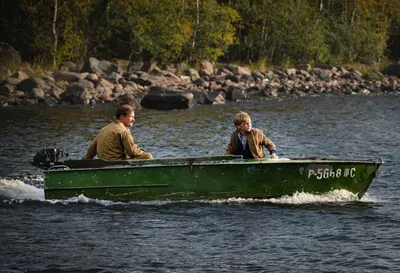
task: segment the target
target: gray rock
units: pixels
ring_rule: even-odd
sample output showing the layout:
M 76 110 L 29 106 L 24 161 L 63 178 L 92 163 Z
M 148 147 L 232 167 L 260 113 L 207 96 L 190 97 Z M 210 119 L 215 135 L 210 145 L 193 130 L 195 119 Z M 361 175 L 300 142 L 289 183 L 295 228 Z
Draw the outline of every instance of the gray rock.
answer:
M 192 82 L 199 78 L 200 78 L 200 76 L 198 72 L 194 69 L 192 68 L 188 68 L 190 69 L 186 69 L 184 72 L 184 75 L 189 76 L 190 76 Z
M 232 76 L 234 75 L 231 71 L 224 67 L 222 67 L 217 70 L 217 75 L 221 75 L 223 76 L 228 75 Z
M 6 79 L 1 83 L 4 85 L 8 84 L 12 85 L 16 85 L 15 86 L 19 84 L 21 81 L 20 79 L 12 77 L 10 77 Z
M 163 71 L 154 63 L 152 63 L 148 71 L 149 75 L 152 75 L 159 76 L 163 75 Z
M 295 76 L 297 72 L 298 71 L 294 68 L 290 68 L 286 70 L 286 74 L 290 77 L 291 76 Z
M 208 61 L 204 60 L 202 62 L 201 60 L 200 66 L 199 75 L 204 78 L 206 76 L 210 76 L 214 74 L 214 68 L 212 63 Z
M 240 76 L 234 75 L 226 75 L 225 77 L 226 81 L 229 80 L 235 83 L 239 83 L 240 81 Z
M 244 88 L 240 86 L 229 86 L 226 95 L 226 99 L 227 99 L 231 101 L 235 101 L 244 100 L 248 98 L 247 94 Z
M 312 73 L 317 76 L 321 79 L 325 81 L 327 81 L 331 78 L 332 74 L 332 72 L 331 71 L 327 69 L 323 69 L 316 67 L 313 70 L 312 68 Z
M 132 78 L 131 81 L 132 81 L 139 85 L 144 86 L 151 86 L 152 84 L 153 83 L 144 77 L 143 78 L 141 77 L 138 78 Z
M 247 98 L 251 99 L 257 97 L 264 96 L 264 92 L 263 92 L 261 87 L 259 86 L 253 86 L 246 89 Z
M 123 94 L 125 95 L 118 96 L 116 100 L 117 104 L 120 105 L 124 104 L 128 104 L 132 106 L 137 110 L 143 109 L 141 105 L 135 97 L 131 94 Z
M 244 74 L 240 76 L 240 81 L 243 82 L 253 82 L 254 80 L 254 79 L 251 75 L 245 74 Z
M 54 97 L 50 96 L 46 96 L 42 98 L 39 102 L 39 104 L 47 106 L 52 107 L 58 104 L 58 102 Z
M 206 81 L 201 78 L 199 78 L 193 81 L 193 83 L 197 85 L 195 86 L 199 86 L 204 88 L 208 88 L 210 84 L 208 84 L 210 83 Z
M 17 85 L 16 89 L 22 91 L 26 94 L 27 94 L 31 93 L 34 88 L 38 88 L 44 90 L 50 90 L 50 86 L 43 80 L 38 78 L 29 78 L 22 81 Z
M 18 72 L 14 73 L 13 77 L 16 78 L 21 81 L 22 80 L 24 80 L 30 77 L 26 74 L 27 73 L 20 71 L 16 71 Z
M 30 92 L 26 93 L 25 94 L 27 98 L 32 99 L 41 99 L 43 98 L 45 94 L 43 90 L 40 88 L 33 88 Z
M 91 100 L 94 99 L 95 95 L 96 95 L 96 91 L 92 82 L 85 80 L 80 80 L 80 81 L 71 85 L 67 87 L 66 91 L 62 94 L 62 101 L 64 101 L 76 105 L 74 104 L 81 105 L 85 105 L 90 104 Z
M 57 81 L 58 81 L 77 82 L 82 79 L 82 75 L 80 73 L 61 71 L 55 71 L 53 74 L 54 79 Z
M 207 104 L 211 105 L 216 104 L 224 104 L 225 102 L 224 95 L 223 97 L 222 91 L 208 92 L 202 91 L 204 92 L 197 92 L 195 95 L 196 101 L 200 104 Z
M 9 97 L 14 91 L 15 87 L 14 85 L 7 84 L 5 85 L 0 86 L 0 95 L 5 97 Z
M 165 110 L 182 109 L 186 109 L 190 107 L 192 103 L 194 96 L 192 93 L 182 90 L 164 88 L 156 86 L 151 86 L 148 93 L 144 97 L 141 102 L 141 105 L 146 108 L 152 109 Z
M 91 57 L 85 61 L 82 68 L 80 72 L 82 73 L 86 72 L 90 73 L 94 73 L 102 77 L 107 79 L 113 75 L 112 73 L 114 72 L 120 74 L 121 74 L 122 70 L 118 65 L 105 60 L 100 61 L 95 58 Z
M 264 80 L 264 76 L 260 71 L 256 70 L 253 70 L 251 76 L 256 80 L 262 81 Z
M 236 66 L 235 66 L 233 71 L 232 72 L 236 75 L 247 75 L 251 76 L 251 72 L 252 73 L 250 69 L 246 67 Z

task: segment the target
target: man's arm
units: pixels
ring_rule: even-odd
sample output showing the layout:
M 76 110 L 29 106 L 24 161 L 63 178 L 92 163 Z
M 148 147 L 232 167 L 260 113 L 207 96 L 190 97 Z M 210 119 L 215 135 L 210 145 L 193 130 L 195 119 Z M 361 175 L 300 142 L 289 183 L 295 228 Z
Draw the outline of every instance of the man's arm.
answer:
M 128 130 L 124 132 L 121 135 L 123 146 L 127 155 L 131 158 L 134 158 L 142 154 L 143 152 L 134 142 L 133 138 L 130 132 Z
M 96 137 L 92 142 L 84 157 L 82 159 L 86 160 L 87 159 L 92 159 L 96 156 L 97 152 L 97 135 Z

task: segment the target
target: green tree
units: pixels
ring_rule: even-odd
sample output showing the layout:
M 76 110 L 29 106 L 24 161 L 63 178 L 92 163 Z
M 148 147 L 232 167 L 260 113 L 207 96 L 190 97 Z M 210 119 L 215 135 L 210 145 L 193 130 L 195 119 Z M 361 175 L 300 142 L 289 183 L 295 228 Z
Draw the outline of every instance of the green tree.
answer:
M 325 44 L 324 30 L 325 22 L 309 4 L 306 0 L 289 0 L 275 1 L 271 0 L 245 1 L 237 1 L 235 7 L 241 15 L 242 19 L 238 35 L 240 43 L 232 48 L 231 52 L 234 57 L 250 62 L 258 61 L 262 60 L 273 63 L 319 61 L 324 61 L 329 54 L 328 49 Z
M 384 56 L 389 36 L 389 29 L 400 8 L 398 4 L 399 1 L 385 0 L 380 1 L 376 0 L 333 0 L 329 1 L 324 1 L 323 9 L 321 11 L 323 15 L 327 18 L 328 22 L 325 32 L 326 39 L 331 52 L 330 63 L 360 62 L 364 63 L 379 62 Z
M 239 15 L 235 10 L 228 6 L 220 5 L 214 0 L 198 1 L 199 4 L 198 9 L 193 0 L 188 12 L 192 18 L 192 22 L 199 21 L 194 25 L 196 29 L 193 33 L 194 37 L 189 41 L 194 41 L 186 45 L 186 48 L 190 55 L 190 59 L 194 61 L 199 61 L 203 59 L 215 60 L 224 55 L 229 46 L 236 42 L 235 35 L 236 30 L 235 25 L 240 19 Z
M 145 59 L 156 60 L 163 63 L 182 58 L 183 45 L 188 42 L 192 34 L 192 24 L 184 15 L 179 1 L 173 0 L 166 0 L 162 1 L 128 0 L 123 1 L 115 0 L 111 0 L 108 6 L 108 11 L 107 15 L 110 25 L 114 30 L 111 38 L 124 44 L 126 48 L 130 49 L 129 55 L 137 58 L 143 55 Z

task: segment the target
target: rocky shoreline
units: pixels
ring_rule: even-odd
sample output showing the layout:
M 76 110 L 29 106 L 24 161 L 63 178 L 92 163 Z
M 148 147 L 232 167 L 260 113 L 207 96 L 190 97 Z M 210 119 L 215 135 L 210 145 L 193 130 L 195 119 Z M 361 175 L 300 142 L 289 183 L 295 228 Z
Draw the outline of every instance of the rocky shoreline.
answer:
M 232 64 L 216 64 L 206 61 L 201 62 L 199 70 L 189 67 L 182 63 L 161 69 L 156 64 L 136 63 L 130 63 L 122 60 L 117 63 L 90 58 L 81 64 L 67 63 L 60 71 L 44 72 L 42 78 L 30 77 L 24 72 L 18 71 L 0 83 L 0 105 L 4 107 L 22 105 L 40 105 L 52 107 L 59 106 L 114 106 L 121 103 L 131 103 L 137 108 L 142 107 L 161 110 L 186 109 L 194 105 L 211 104 L 222 104 L 230 101 L 251 100 L 264 100 L 311 96 L 323 94 L 363 95 L 400 95 L 400 64 L 396 64 L 381 72 L 370 72 L 364 76 L 359 71 L 342 67 L 332 67 L 324 65 L 298 65 L 289 69 L 276 69 L 263 71 L 251 70 L 249 68 Z M 127 67 L 124 73 L 122 67 Z

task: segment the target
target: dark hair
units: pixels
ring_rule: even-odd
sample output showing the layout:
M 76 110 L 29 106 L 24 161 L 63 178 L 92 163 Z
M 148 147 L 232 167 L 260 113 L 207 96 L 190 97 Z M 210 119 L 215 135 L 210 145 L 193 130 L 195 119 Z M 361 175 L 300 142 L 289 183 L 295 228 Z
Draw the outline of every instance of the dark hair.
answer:
M 117 108 L 116 115 L 116 119 L 119 119 L 121 115 L 126 116 L 130 114 L 130 113 L 134 111 L 134 109 L 131 105 L 127 104 L 123 104 L 121 105 Z

